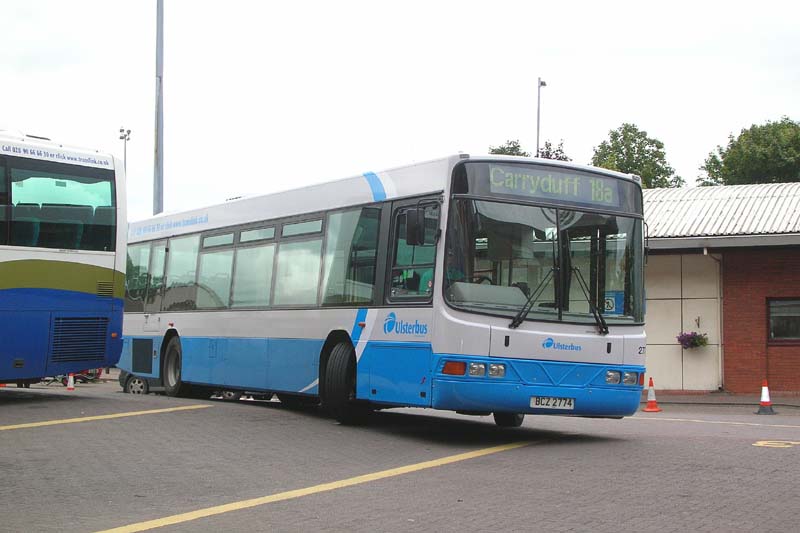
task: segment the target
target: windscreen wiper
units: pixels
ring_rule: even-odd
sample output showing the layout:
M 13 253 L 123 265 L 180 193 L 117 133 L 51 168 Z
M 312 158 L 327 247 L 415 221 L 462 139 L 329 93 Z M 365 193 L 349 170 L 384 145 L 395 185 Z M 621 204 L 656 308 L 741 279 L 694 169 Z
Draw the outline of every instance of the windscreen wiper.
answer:
M 552 267 L 537 286 L 531 293 L 522 307 L 514 317 L 509 325 L 509 328 L 514 329 L 521 325 L 525 318 L 529 313 L 533 306 L 539 298 L 544 290 L 547 283 L 553 276 L 554 269 Z
M 604 318 L 597 308 L 592 302 L 590 296 L 587 284 L 580 271 L 577 267 L 574 267 L 570 270 L 575 273 L 588 304 L 591 312 L 596 322 L 598 329 L 599 335 L 607 335 L 609 331 L 607 324 Z

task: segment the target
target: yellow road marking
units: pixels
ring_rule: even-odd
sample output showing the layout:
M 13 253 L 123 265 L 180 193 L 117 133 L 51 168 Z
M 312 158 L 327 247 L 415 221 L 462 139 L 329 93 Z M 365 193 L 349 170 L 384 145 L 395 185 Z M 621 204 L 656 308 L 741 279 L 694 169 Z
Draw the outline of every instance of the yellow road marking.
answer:
M 638 416 L 630 418 L 633 420 L 650 420 L 661 421 L 684 422 L 698 423 L 715 424 L 727 425 L 748 426 L 778 428 L 783 428 L 800 429 L 800 425 L 769 424 L 742 422 L 693 419 L 669 418 L 665 418 L 654 416 L 651 417 Z
M 753 446 L 761 447 L 780 448 L 790 448 L 796 445 L 800 445 L 800 442 L 792 441 L 759 441 L 755 443 L 754 442 Z
M 502 445 L 391 469 L 300 489 L 293 490 L 257 498 L 230 503 L 129 525 L 103 531 L 97 533 L 134 533 L 187 522 L 220 514 L 246 509 L 271 503 L 293 499 L 370 482 L 407 474 L 423 470 L 467 460 L 473 459 L 526 446 L 533 443 L 529 441 Z
M 51 420 L 47 421 L 0 426 L 0 431 L 23 429 L 66 424 L 78 423 L 136 416 L 173 412 L 191 410 L 202 409 L 212 407 L 212 405 L 191 405 L 179 407 L 130 412 L 117 413 L 113 414 L 64 419 Z

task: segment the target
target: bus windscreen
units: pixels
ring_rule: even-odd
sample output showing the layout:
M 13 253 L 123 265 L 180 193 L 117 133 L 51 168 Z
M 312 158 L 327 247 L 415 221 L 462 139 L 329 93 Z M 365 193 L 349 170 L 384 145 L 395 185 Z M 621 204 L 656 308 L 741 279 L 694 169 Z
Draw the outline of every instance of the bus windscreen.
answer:
M 454 192 L 483 196 L 506 198 L 524 202 L 582 207 L 634 214 L 640 214 L 642 210 L 642 199 L 640 187 L 633 182 L 610 176 L 545 165 L 490 163 L 475 162 L 465 164 L 456 170 Z

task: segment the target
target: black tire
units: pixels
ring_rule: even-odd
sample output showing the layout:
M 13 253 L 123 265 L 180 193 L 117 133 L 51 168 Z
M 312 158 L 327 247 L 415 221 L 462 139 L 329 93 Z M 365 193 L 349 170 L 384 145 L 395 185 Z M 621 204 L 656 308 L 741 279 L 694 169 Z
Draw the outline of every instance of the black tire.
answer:
M 328 360 L 325 372 L 325 378 L 324 395 L 322 399 L 323 406 L 342 424 L 355 424 L 363 422 L 369 410 L 366 406 L 355 402 L 356 378 L 356 368 L 355 351 L 351 343 L 338 343 L 334 347 Z
M 522 425 L 524 418 L 524 414 L 515 413 L 495 412 L 493 414 L 494 420 L 497 426 L 502 427 L 519 427 Z
M 168 396 L 175 397 L 191 397 L 191 387 L 181 381 L 182 357 L 182 353 L 180 340 L 178 336 L 173 336 L 170 340 L 165 350 L 162 365 L 162 380 L 165 392 Z
M 149 385 L 146 379 L 134 375 L 130 375 L 126 381 L 124 389 L 124 392 L 132 394 L 149 394 Z

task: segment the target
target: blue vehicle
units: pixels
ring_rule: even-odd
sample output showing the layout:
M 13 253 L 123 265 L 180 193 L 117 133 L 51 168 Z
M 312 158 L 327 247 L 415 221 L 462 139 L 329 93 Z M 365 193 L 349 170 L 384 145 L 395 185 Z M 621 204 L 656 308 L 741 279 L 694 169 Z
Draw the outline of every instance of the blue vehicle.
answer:
M 642 195 L 639 177 L 552 160 L 496 156 L 474 157 L 460 155 L 281 193 L 243 199 L 179 214 L 161 216 L 130 224 L 122 385 L 134 393 L 159 388 L 171 395 L 202 395 L 221 390 L 275 394 L 288 404 L 321 402 L 339 421 L 356 421 L 371 409 L 410 406 L 492 415 L 499 426 L 519 426 L 525 413 L 619 418 L 636 412 L 643 386 L 646 343 L 644 329 Z
M 122 324 L 126 234 L 116 228 L 125 225 L 125 178 L 121 162 L 109 155 L 63 146 L 44 139 L 0 131 L 0 340 L 0 383 L 15 383 L 26 386 L 48 376 L 66 375 L 88 369 L 116 365 L 122 348 Z

